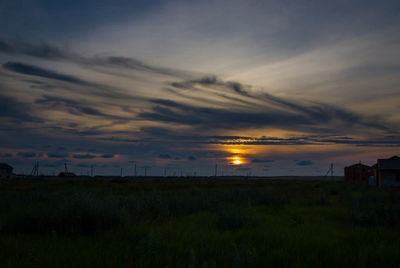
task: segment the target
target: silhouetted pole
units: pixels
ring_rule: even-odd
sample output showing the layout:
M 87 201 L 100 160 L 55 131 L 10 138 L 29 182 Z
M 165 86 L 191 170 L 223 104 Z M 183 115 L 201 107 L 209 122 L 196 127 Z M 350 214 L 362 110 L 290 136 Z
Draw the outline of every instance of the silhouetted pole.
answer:
M 123 175 L 123 168 L 121 168 L 120 171 L 120 177 L 124 176 Z
M 136 163 L 135 161 L 134 168 L 134 176 L 137 177 L 137 172 Z
M 90 176 L 93 177 L 93 165 L 91 165 L 91 167 Z
M 217 162 L 215 165 L 215 175 L 213 176 L 217 177 Z
M 326 178 L 329 174 L 330 173 L 331 173 L 331 177 L 333 177 L 333 162 L 332 164 L 331 162 L 330 167 L 327 172 L 325 176 Z
M 31 173 L 32 176 L 39 176 L 39 163 L 40 162 L 36 161 L 32 170 Z
M 131 161 L 129 162 L 134 164 L 134 177 L 138 176 L 137 175 L 137 172 L 136 161 Z

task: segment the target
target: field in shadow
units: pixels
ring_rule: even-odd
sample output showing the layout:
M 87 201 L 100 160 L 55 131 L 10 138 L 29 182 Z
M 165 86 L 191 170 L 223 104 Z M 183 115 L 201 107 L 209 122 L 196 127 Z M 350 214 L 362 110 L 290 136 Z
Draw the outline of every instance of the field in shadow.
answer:
M 41 179 L 0 180 L 0 261 L 2 267 L 212 267 L 262 267 L 323 266 L 328 267 L 369 266 L 398 267 L 400 260 L 400 196 L 398 189 L 380 189 L 363 185 L 348 184 L 341 181 L 225 179 L 74 179 L 64 180 L 49 178 Z

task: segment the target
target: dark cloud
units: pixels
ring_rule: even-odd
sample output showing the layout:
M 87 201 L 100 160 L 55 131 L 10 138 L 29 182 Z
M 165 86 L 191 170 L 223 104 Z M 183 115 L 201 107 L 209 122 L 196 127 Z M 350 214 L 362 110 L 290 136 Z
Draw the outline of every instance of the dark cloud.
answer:
M 231 87 L 235 92 L 241 95 L 248 96 L 248 94 L 244 87 L 243 86 L 243 85 L 237 82 L 228 82 L 228 84 L 227 85 Z
M 210 136 L 205 139 L 201 142 L 212 144 L 239 145 L 309 145 L 313 144 L 315 145 L 338 144 L 344 144 L 360 146 L 400 146 L 400 140 L 398 137 L 390 138 L 386 137 L 381 139 L 362 140 L 358 140 L 348 137 L 341 137 L 318 135 L 312 135 L 308 136 L 301 136 L 289 138 L 269 137 L 256 137 L 234 136 Z
M 213 85 L 218 83 L 219 81 L 216 76 L 208 76 L 204 77 L 198 80 L 193 80 L 190 82 L 195 83 L 206 85 Z
M 18 152 L 17 155 L 23 158 L 32 158 L 36 156 L 37 154 L 34 152 Z
M 161 154 L 160 153 L 159 158 L 164 159 L 171 159 L 172 157 L 168 154 Z
M 12 42 L 4 40 L 0 40 L 0 52 L 10 54 L 21 54 L 40 58 L 47 59 L 64 59 L 72 57 L 72 54 L 67 53 L 54 46 L 52 46 L 43 42 L 41 44 L 35 45 L 29 43 L 23 42 Z
M 22 103 L 17 101 L 10 97 L 0 95 L 0 117 L 4 117 L 12 119 L 13 121 L 18 123 L 27 122 L 42 122 L 42 120 L 36 117 L 35 117 L 30 104 Z M 0 87 L 1 91 L 5 88 Z
M 49 109 L 58 110 L 63 110 L 67 111 L 72 114 L 79 115 L 88 115 L 95 116 L 108 117 L 115 118 L 105 114 L 94 108 L 87 106 L 89 104 L 83 104 L 77 101 L 61 97 L 52 96 L 48 95 L 43 95 L 42 98 L 36 100 L 35 103 L 44 106 Z
M 350 126 L 356 124 L 382 130 L 387 130 L 387 127 L 378 122 L 372 122 L 367 120 L 361 116 L 353 113 L 342 108 L 327 104 L 315 102 L 304 104 L 268 94 L 250 94 L 251 86 L 242 84 L 238 82 L 226 81 L 219 80 L 215 75 L 197 80 L 191 80 L 180 82 L 173 82 L 171 85 L 178 88 L 194 89 L 194 85 L 199 84 L 203 86 L 216 88 L 222 91 L 225 89 L 232 91 L 240 95 L 243 98 L 237 98 L 220 93 L 216 93 L 217 95 L 225 98 L 225 99 L 243 103 L 247 106 L 246 112 L 249 113 L 249 117 L 260 116 L 259 110 L 265 110 L 265 114 L 261 114 L 261 117 L 265 117 L 268 113 L 277 118 L 292 124 L 290 116 L 297 121 L 296 125 L 308 124 L 313 125 L 325 125 L 335 123 L 339 123 L 343 125 Z M 257 101 L 261 101 L 265 103 L 261 105 L 245 101 L 243 97 Z M 271 118 L 264 118 L 265 123 L 260 125 L 267 125 Z M 159 102 L 159 104 L 167 106 L 172 106 L 167 102 Z M 272 122 L 270 125 L 279 126 Z
M 110 153 L 101 155 L 102 158 L 114 158 L 115 155 L 113 154 L 108 154 Z
M 50 60 L 61 60 L 83 65 L 87 67 L 98 67 L 102 66 L 124 68 L 133 70 L 149 72 L 177 77 L 187 77 L 191 72 L 149 65 L 139 60 L 132 58 L 116 56 L 110 56 L 106 57 L 98 56 L 88 58 L 78 54 L 43 42 L 39 44 L 34 44 L 20 41 L 18 42 L 13 42 L 5 40 L 0 40 L 0 53 L 25 55 Z M 57 73 L 57 75 L 40 72 L 42 74 L 52 76 L 47 78 L 58 79 L 54 77 L 62 78 L 60 80 L 75 83 L 85 83 L 85 82 L 70 76 L 61 75 L 61 77 Z
M 314 165 L 314 162 L 307 160 L 303 160 L 299 161 L 296 161 L 296 165 L 301 166 L 307 166 Z
M 67 154 L 63 153 L 47 153 L 47 156 L 50 158 L 64 158 L 68 156 Z
M 171 68 L 166 68 L 154 66 L 147 64 L 143 63 L 143 62 L 133 58 L 124 57 L 116 56 L 110 56 L 108 57 L 102 57 L 86 58 L 82 60 L 82 63 L 87 65 L 98 66 L 118 67 L 128 69 L 148 72 L 177 77 L 186 77 L 190 72 L 175 69 Z
M 233 91 L 233 92 L 243 96 L 250 96 L 247 91 L 250 87 L 234 81 L 229 81 L 225 82 L 219 79 L 215 76 L 207 76 L 202 78 L 180 82 L 174 82 L 170 83 L 171 86 L 182 89 L 193 89 L 195 84 L 196 85 L 200 85 L 208 87 L 213 87 L 226 88 Z
M 79 85 L 83 85 L 87 86 L 92 84 L 86 82 L 75 77 L 70 75 L 67 75 L 48 70 L 37 66 L 31 65 L 26 64 L 18 62 L 7 62 L 2 65 L 2 66 L 7 70 L 27 75 L 35 76 L 67 82 Z
M 155 99 L 151 102 L 158 104 L 157 106 L 154 106 L 151 112 L 144 112 L 139 114 L 138 116 L 147 120 L 168 123 L 173 123 L 208 129 L 240 129 L 248 127 L 280 126 L 293 128 L 291 127 L 302 125 L 311 125 L 312 121 L 303 116 L 275 110 L 266 109 L 263 111 L 233 111 L 232 109 L 214 108 L 208 108 L 192 106 L 168 100 Z
M 11 158 L 13 155 L 10 153 L 2 153 L 4 154 L 0 154 L 0 158 Z
M 188 156 L 188 158 L 187 159 L 191 161 L 197 160 L 197 158 L 193 156 Z
M 177 136 L 178 134 L 174 131 L 170 129 L 158 127 L 142 127 L 140 130 L 141 133 L 147 136 L 160 137 L 166 137 Z
M 275 160 L 265 159 L 254 159 L 253 158 L 252 163 L 269 163 L 274 161 Z
M 91 159 L 96 158 L 96 156 L 91 154 L 74 154 L 72 157 L 76 159 Z

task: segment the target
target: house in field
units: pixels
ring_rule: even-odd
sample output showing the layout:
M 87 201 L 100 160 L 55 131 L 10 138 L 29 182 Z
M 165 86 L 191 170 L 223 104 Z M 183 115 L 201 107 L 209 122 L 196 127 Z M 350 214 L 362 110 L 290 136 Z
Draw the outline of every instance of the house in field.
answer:
M 359 163 L 352 165 L 344 168 L 344 177 L 345 181 L 354 182 L 368 183 L 371 184 L 370 178 L 375 176 L 375 169 L 372 167 Z
M 376 173 L 377 181 L 379 186 L 400 186 L 400 157 L 396 156 L 386 159 L 378 159 L 376 166 Z
M 0 163 L 0 178 L 9 178 L 13 177 L 13 167 L 6 163 Z

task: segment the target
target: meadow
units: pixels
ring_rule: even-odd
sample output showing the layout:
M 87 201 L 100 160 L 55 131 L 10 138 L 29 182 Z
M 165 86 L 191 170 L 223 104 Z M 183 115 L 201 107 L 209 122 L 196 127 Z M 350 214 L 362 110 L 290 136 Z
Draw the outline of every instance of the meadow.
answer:
M 26 179 L 0 180 L 0 267 L 316 267 L 400 267 L 400 194 L 398 189 L 380 188 L 329 180 L 253 179 L 184 178 L 86 179 L 33 178 Z

